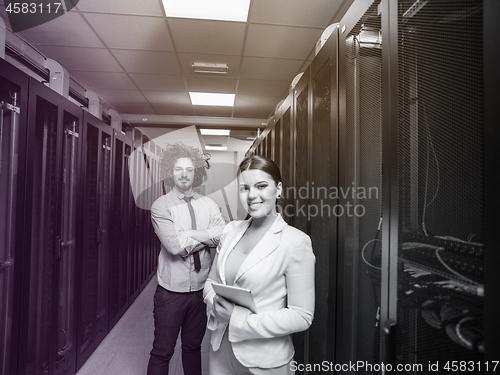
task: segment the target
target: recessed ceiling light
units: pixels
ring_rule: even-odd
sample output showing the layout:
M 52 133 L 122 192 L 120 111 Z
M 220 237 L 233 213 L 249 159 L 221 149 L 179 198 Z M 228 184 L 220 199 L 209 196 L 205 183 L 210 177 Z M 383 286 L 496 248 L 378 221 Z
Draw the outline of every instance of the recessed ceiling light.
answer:
M 225 136 L 229 136 L 230 132 L 230 130 L 220 129 L 200 129 L 200 133 L 203 135 L 216 135 Z
M 204 19 L 228 21 L 247 22 L 250 0 L 162 0 L 165 11 L 167 17 Z
M 190 92 L 189 94 L 191 99 L 192 105 L 220 106 L 233 106 L 234 104 L 235 94 L 208 93 Z
M 227 150 L 227 146 L 212 146 L 206 145 L 205 148 L 206 150 L 219 151 L 225 151 Z

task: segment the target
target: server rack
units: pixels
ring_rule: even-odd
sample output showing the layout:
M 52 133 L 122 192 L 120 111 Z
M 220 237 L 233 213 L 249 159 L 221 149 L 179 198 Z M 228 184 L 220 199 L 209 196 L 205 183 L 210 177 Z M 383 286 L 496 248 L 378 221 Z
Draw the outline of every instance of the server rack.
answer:
M 378 2 L 355 2 L 340 24 L 339 43 L 339 185 L 340 205 L 344 211 L 339 220 L 338 235 L 338 278 L 339 288 L 338 295 L 336 363 L 343 363 L 361 361 L 373 364 L 379 363 L 379 324 L 381 289 L 381 274 L 380 253 L 383 236 L 381 232 L 382 196 L 385 192 L 382 188 L 382 127 L 381 108 L 382 104 L 381 89 L 382 80 L 381 69 L 382 47 L 380 33 L 381 19 L 378 10 Z
M 131 141 L 121 132 L 115 130 L 113 140 L 113 150 L 115 151 L 113 155 L 113 189 L 112 214 L 110 250 L 110 285 L 109 328 L 113 327 L 117 322 L 126 310 L 129 304 L 128 295 L 128 282 L 129 244 L 129 215 L 130 209 L 128 204 L 129 202 L 130 181 L 128 177 L 128 162 L 127 147 L 130 147 Z
M 26 161 L 26 135 L 28 104 L 28 77 L 4 61 L 0 59 L 0 123 L 0 263 L 0 298 L 2 302 L 0 309 L 0 373 L 13 373 L 17 365 L 17 357 L 19 353 L 19 338 L 17 334 L 22 323 L 19 314 L 21 303 L 20 281 L 22 280 L 23 262 L 23 254 L 22 249 L 24 237 L 22 229 L 24 221 L 24 211 L 19 208 L 24 206 L 25 169 Z
M 78 258 L 80 282 L 77 289 L 79 298 L 77 318 L 78 340 L 77 344 L 78 352 L 77 367 L 81 367 L 108 332 L 108 309 L 110 225 L 111 178 L 112 129 L 88 113 L 84 114 L 82 169 L 83 174 L 82 185 L 86 188 L 83 195 L 81 211 L 84 221 L 81 236 L 82 247 Z
M 111 127 L 3 60 L 0 60 L 0 171 L 1 175 L 0 258 L 0 341 L 0 371 L 7 374 L 74 374 L 83 364 L 154 273 L 155 258 L 151 255 L 160 248 L 147 219 L 148 211 L 142 210 L 144 226 L 135 230 L 144 231 L 138 239 L 130 234 L 130 228 L 136 228 L 136 204 L 131 188 L 128 160 L 133 150 L 132 139 Z M 147 152 L 151 166 L 159 151 L 151 146 Z M 158 186 L 147 193 L 150 200 L 161 193 Z M 141 246 L 144 250 L 131 258 L 132 250 Z M 147 258 L 141 271 L 138 261 L 139 257 Z M 144 173 L 133 179 L 146 177 Z M 150 170 L 159 173 L 156 167 Z
M 294 360 L 301 364 L 320 363 L 325 360 L 333 360 L 335 330 L 336 280 L 337 259 L 336 252 L 337 217 L 333 210 L 339 200 L 330 194 L 330 186 L 337 186 L 338 144 L 338 87 L 337 40 L 335 36 L 326 43 L 286 98 L 278 105 L 266 136 L 253 146 L 254 152 L 272 157 L 280 165 L 284 187 L 284 198 L 281 203 L 282 213 L 288 223 L 308 233 L 311 237 L 316 260 L 316 307 L 315 318 L 309 331 L 294 334 L 295 355 Z
M 323 46 L 313 60 L 310 66 L 310 125 L 309 129 L 310 153 L 309 207 L 308 211 L 309 233 L 311 237 L 316 258 L 316 307 L 315 318 L 309 332 L 310 337 L 309 348 L 309 363 L 321 363 L 325 360 L 333 360 L 335 329 L 337 251 L 338 199 L 330 188 L 339 184 L 338 179 L 338 61 L 337 53 L 338 28 L 335 27 L 330 38 Z
M 485 359 L 498 360 L 498 303 L 491 294 L 497 282 L 498 252 L 494 251 L 498 238 L 498 219 L 494 214 L 498 188 L 498 157 L 494 149 L 499 138 L 494 100 L 498 95 L 498 52 L 492 45 L 499 28 L 492 15 L 499 6 L 493 1 L 414 1 L 364 0 L 354 2 L 331 39 L 338 41 L 332 60 L 338 63 L 338 87 L 323 84 L 330 79 L 320 73 L 321 58 L 317 56 L 294 88 L 292 120 L 294 160 L 292 185 L 298 189 L 319 176 L 316 168 L 320 147 L 331 145 L 333 152 L 322 151 L 321 155 L 331 155 L 331 185 L 340 191 L 339 205 L 345 209 L 351 204 L 351 215 L 346 212 L 329 229 L 335 275 L 331 277 L 328 291 L 322 289 L 320 295 L 328 295 L 329 304 L 317 304 L 315 322 L 325 314 L 334 314 L 332 336 L 318 340 L 327 343 L 326 353 L 319 347 L 312 349 L 321 333 L 310 329 L 309 351 L 322 353 L 318 359 L 334 359 L 335 365 L 357 361 L 373 365 L 358 369 L 358 373 L 380 373 L 380 364 L 406 365 L 406 373 L 435 373 L 428 365 L 441 361 L 440 367 L 459 363 L 476 364 L 475 373 L 487 371 Z M 332 110 L 331 140 L 323 134 L 315 110 L 322 114 L 320 88 L 333 87 L 332 106 L 338 101 L 338 113 Z M 280 131 L 269 131 L 261 144 L 266 144 L 267 156 L 285 158 L 284 140 Z M 312 236 L 314 248 L 322 239 L 313 233 L 322 223 L 296 217 L 292 219 L 295 226 Z M 296 342 L 300 359 L 310 364 L 319 362 L 301 354 L 301 344 Z M 318 205 L 318 196 L 298 201 L 306 205 Z M 325 260 L 319 252 L 320 274 L 324 273 Z M 334 140 L 336 122 L 339 140 Z
M 389 218 L 396 228 L 397 221 L 397 249 L 389 244 L 391 254 L 397 253 L 398 262 L 397 281 L 398 289 L 391 288 L 389 300 L 398 299 L 395 307 L 389 302 L 389 315 L 396 314 L 396 324 L 393 336 L 386 338 L 395 342 L 394 361 L 398 363 L 437 363 L 441 368 L 452 361 L 463 363 L 478 362 L 484 360 L 484 300 L 485 296 L 484 273 L 484 242 L 485 224 L 483 218 L 486 207 L 483 198 L 484 165 L 483 72 L 483 1 L 441 2 L 430 2 L 415 8 L 407 1 L 399 1 L 397 6 L 386 4 L 384 10 L 389 14 L 387 25 L 393 48 L 397 41 L 397 88 L 398 92 L 397 121 L 398 168 L 397 173 L 398 214 Z

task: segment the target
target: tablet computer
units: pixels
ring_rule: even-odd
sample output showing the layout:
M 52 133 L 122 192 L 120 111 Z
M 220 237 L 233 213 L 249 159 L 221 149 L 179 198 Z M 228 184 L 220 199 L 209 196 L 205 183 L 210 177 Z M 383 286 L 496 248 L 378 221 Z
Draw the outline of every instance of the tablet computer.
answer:
M 247 308 L 254 313 L 257 312 L 253 298 L 250 290 L 242 288 L 216 283 L 211 283 L 216 293 L 221 296 L 227 300 L 243 307 Z

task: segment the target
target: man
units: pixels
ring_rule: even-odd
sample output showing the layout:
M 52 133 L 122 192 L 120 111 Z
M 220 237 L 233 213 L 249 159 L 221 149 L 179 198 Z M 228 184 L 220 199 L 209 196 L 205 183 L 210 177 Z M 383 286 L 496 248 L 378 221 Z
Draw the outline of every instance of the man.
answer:
M 198 149 L 182 144 L 171 144 L 166 147 L 161 162 L 166 184 L 172 187 L 171 191 L 157 199 L 151 207 L 151 212 L 154 229 L 161 243 L 157 275 L 158 285 L 154 298 L 154 312 L 155 336 L 148 366 L 148 375 L 168 375 L 169 362 L 173 354 L 178 335 L 181 330 L 183 368 L 186 375 L 201 375 L 201 345 L 206 328 L 206 306 L 203 301 L 203 289 L 212 261 L 209 247 L 217 246 L 218 238 L 222 232 L 225 223 L 219 208 L 213 200 L 193 192 L 193 188 L 201 185 L 207 178 L 206 170 L 210 166 Z

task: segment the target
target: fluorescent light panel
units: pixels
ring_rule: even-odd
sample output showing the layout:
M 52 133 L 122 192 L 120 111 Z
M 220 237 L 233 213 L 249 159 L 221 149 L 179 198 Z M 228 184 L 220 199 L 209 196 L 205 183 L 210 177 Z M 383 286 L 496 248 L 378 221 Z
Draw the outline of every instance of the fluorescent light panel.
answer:
M 229 136 L 230 132 L 230 130 L 220 129 L 200 129 L 200 133 L 203 135 L 212 135 L 225 136 Z
M 205 148 L 206 150 L 219 151 L 225 151 L 227 150 L 227 146 L 210 146 L 206 145 Z
M 219 106 L 233 106 L 234 104 L 235 94 L 208 93 L 193 92 L 189 92 L 190 97 L 191 99 L 192 105 Z
M 247 22 L 250 0 L 162 0 L 165 11 L 167 17 L 186 18 L 203 19 L 229 21 Z

